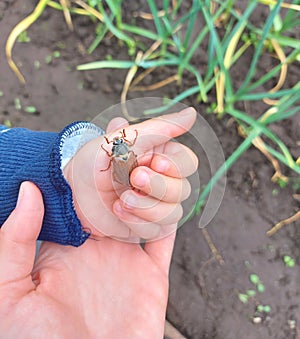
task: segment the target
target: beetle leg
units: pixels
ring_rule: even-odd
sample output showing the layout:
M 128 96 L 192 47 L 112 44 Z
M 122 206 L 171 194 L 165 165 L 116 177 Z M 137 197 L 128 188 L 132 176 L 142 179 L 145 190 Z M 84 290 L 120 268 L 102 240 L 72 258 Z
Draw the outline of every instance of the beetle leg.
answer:
M 103 171 L 107 171 L 110 167 L 113 159 L 111 158 L 107 167 L 107 168 L 99 170 L 102 172 Z
M 126 137 L 125 133 L 125 130 L 123 130 L 123 136 L 124 134 L 123 138 L 128 144 L 129 146 L 133 146 L 135 143 L 137 139 L 138 133 L 137 129 L 136 131 L 135 129 L 136 134 L 135 138 L 132 143 L 131 141 L 130 141 L 124 138 Z
M 110 152 L 106 150 L 103 146 L 103 145 L 102 143 L 101 147 L 111 159 L 112 155 L 112 153 L 108 153 Z
M 136 135 L 134 141 L 132 143 L 132 147 L 134 145 L 137 139 L 138 135 L 138 132 L 135 128 Z
M 120 130 L 121 136 L 125 141 L 126 135 L 125 130 L 124 128 L 121 132 Z

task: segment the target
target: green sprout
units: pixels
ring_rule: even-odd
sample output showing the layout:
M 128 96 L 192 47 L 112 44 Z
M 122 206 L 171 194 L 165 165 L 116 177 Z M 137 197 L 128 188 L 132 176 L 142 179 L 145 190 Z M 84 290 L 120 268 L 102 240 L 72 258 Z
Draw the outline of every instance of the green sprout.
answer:
M 256 295 L 256 291 L 254 290 L 247 290 L 247 295 L 250 297 L 254 297 Z
M 21 110 L 22 106 L 19 98 L 16 97 L 14 100 L 14 105 L 16 110 Z
M 255 274 L 250 274 L 249 279 L 252 284 L 256 286 L 257 290 L 259 293 L 263 293 L 265 291 L 265 287 L 259 277 Z
M 251 282 L 252 283 L 255 285 L 257 285 L 260 281 L 259 277 L 255 274 L 250 274 L 249 279 Z
M 59 58 L 61 55 L 62 54 L 58 51 L 54 51 L 52 54 L 53 57 L 55 58 Z
M 245 304 L 248 303 L 249 299 L 255 297 L 256 293 L 256 291 L 254 290 L 247 290 L 246 293 L 239 293 L 238 296 L 240 301 Z
M 293 268 L 295 265 L 295 260 L 291 257 L 288 255 L 284 255 L 283 257 L 283 261 L 286 266 L 290 268 Z
M 5 119 L 7 120 L 4 120 L 3 124 L 7 127 L 10 128 L 12 127 L 12 124 L 10 120 L 9 119 Z
M 50 64 L 52 61 L 52 56 L 53 55 L 49 54 L 45 56 L 45 62 L 46 64 Z
M 278 178 L 276 182 L 279 186 L 279 187 L 283 189 L 284 188 L 287 186 L 288 182 L 287 180 L 284 180 L 280 178 Z
M 61 55 L 60 51 L 56 51 L 58 50 L 54 51 L 50 54 L 46 55 L 45 59 L 45 63 L 47 64 L 51 64 L 53 60 L 53 58 L 57 58 L 56 59 L 60 57 Z
M 239 293 L 238 295 L 239 299 L 241 302 L 246 304 L 249 300 L 249 296 L 248 295 L 243 293 Z
M 26 106 L 24 110 L 28 113 L 33 114 L 37 112 L 37 111 L 36 107 L 32 106 Z
M 257 312 L 261 313 L 265 312 L 263 313 L 270 313 L 271 311 L 271 307 L 268 305 L 263 305 L 259 304 L 256 309 Z
M 258 283 L 260 284 L 257 284 L 257 288 L 258 292 L 263 293 L 265 291 L 265 287 L 262 283 Z
M 22 32 L 21 32 L 19 36 L 18 37 L 17 41 L 19 42 L 26 43 L 31 41 L 30 37 L 28 35 L 26 30 Z

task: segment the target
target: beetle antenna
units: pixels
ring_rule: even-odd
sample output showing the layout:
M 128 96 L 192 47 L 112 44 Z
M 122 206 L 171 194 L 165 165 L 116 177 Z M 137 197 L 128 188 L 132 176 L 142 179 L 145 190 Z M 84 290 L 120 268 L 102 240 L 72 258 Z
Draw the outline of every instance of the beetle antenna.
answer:
M 111 141 L 109 141 L 109 140 L 105 135 L 104 138 L 106 140 L 107 144 L 111 143 Z

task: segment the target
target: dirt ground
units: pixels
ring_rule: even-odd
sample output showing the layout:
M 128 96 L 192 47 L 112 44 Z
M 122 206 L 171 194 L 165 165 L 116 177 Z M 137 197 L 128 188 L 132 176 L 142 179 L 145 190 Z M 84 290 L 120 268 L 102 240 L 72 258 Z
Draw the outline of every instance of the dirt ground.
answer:
M 182 227 L 178 232 L 170 274 L 170 294 L 167 318 L 186 338 L 205 339 L 300 339 L 300 232 L 299 221 L 287 226 L 270 238 L 265 234 L 275 223 L 293 214 L 300 205 L 294 198 L 291 184 L 283 190 L 270 181 L 274 171 L 266 158 L 254 148 L 250 148 L 238 161 L 228 173 L 226 192 L 219 211 L 206 229 L 224 261 L 223 266 L 212 253 L 202 231 L 197 228 L 197 220 L 193 219 Z M 7 64 L 4 51 L 5 42 L 13 26 L 32 10 L 34 1 L 4 0 L 0 2 L 0 92 L 0 124 L 9 119 L 13 126 L 20 126 L 38 130 L 58 131 L 71 121 L 91 119 L 110 105 L 119 103 L 125 72 L 108 70 L 81 72 L 75 70 L 76 65 L 92 60 L 104 59 L 107 54 L 118 56 L 120 48 L 114 39 L 106 40 L 92 55 L 88 55 L 85 49 L 91 41 L 93 28 L 86 19 L 78 18 L 74 21 L 75 31 L 70 33 L 63 19 L 62 13 L 47 9 L 38 22 L 27 31 L 31 43 L 17 43 L 14 49 L 14 55 L 27 80 L 26 86 L 21 86 Z M 236 133 L 236 126 L 225 116 L 221 121 L 210 115 L 204 115 L 216 133 L 227 157 L 243 140 Z M 290 148 L 293 155 L 299 155 L 300 125 L 300 113 L 292 119 L 272 128 Z M 266 289 L 244 304 L 240 301 L 238 295 L 256 287 L 248 280 L 251 273 L 258 275 Z M 247 112 L 255 116 L 264 111 L 265 106 L 255 102 Z M 299 64 L 291 70 L 290 84 L 300 80 Z M 289 255 L 296 260 L 296 267 L 288 268 L 282 260 L 283 255 Z M 271 306 L 271 313 L 255 313 L 258 304 Z M 174 96 L 174 85 L 160 90 L 160 95 Z M 49 64 L 45 61 L 57 49 L 62 55 Z M 261 65 L 262 70 L 270 68 L 273 61 L 266 57 Z M 204 113 L 205 107 L 191 101 L 186 103 Z M 235 69 L 237 87 L 242 65 L 237 65 Z M 28 113 L 23 109 L 27 106 L 37 107 L 37 113 Z M 17 110 L 16 97 L 20 101 L 22 108 Z M 242 61 L 249 64 L 252 55 L 248 55 L 248 60 Z M 256 20 L 263 20 L 264 15 L 260 14 Z M 254 323 L 254 315 L 258 323 Z

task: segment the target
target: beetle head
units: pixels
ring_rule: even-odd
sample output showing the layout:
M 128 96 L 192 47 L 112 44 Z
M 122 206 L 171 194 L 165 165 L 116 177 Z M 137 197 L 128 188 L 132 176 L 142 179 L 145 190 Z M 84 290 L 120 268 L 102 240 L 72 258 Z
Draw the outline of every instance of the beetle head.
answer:
M 115 137 L 113 140 L 113 145 L 118 146 L 116 145 L 120 145 L 124 143 L 123 139 L 119 137 Z

